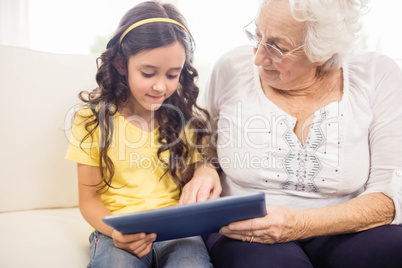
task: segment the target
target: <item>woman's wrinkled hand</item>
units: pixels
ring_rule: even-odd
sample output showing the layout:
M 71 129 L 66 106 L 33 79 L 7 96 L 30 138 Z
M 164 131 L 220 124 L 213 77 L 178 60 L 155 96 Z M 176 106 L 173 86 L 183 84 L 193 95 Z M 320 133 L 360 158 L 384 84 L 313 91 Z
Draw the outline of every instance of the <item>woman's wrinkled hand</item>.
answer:
M 112 238 L 116 247 L 132 254 L 139 258 L 141 258 L 145 256 L 151 251 L 152 245 L 156 238 L 156 234 L 154 233 L 146 235 L 145 233 L 131 234 L 123 234 L 115 230 L 114 230 L 112 234 Z
M 305 221 L 301 212 L 287 207 L 271 206 L 267 206 L 267 216 L 260 218 L 256 218 L 248 220 L 231 223 L 227 226 L 221 228 L 220 233 L 230 238 L 244 241 L 245 242 L 253 242 L 266 244 L 283 243 L 303 238 L 307 229 Z
M 202 165 L 195 170 L 193 178 L 184 186 L 180 200 L 180 204 L 194 203 L 201 201 L 218 198 L 222 190 L 220 179 L 219 175 L 215 168 L 209 165 Z

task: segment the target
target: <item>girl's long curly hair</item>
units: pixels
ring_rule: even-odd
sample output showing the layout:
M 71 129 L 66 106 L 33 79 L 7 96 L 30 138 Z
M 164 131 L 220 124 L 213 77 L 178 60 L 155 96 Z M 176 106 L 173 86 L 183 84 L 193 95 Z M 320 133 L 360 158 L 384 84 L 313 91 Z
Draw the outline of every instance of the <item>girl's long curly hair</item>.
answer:
M 100 57 L 101 62 L 96 75 L 96 80 L 98 84 L 98 88 L 91 92 L 80 92 L 79 97 L 91 109 L 94 116 L 90 116 L 85 126 L 88 133 L 80 143 L 92 137 L 99 127 L 100 131 L 100 151 L 99 164 L 101 172 L 102 180 L 98 185 L 98 191 L 107 189 L 112 186 L 112 181 L 115 171 L 114 165 L 107 153 L 112 141 L 113 133 L 113 120 L 110 120 L 119 108 L 126 104 L 131 93 L 128 86 L 127 77 L 120 75 L 113 63 L 118 52 L 122 57 L 126 69 L 129 57 L 143 51 L 170 45 L 178 41 L 183 45 L 186 51 L 186 59 L 179 80 L 178 88 L 173 95 L 166 100 L 156 113 L 156 119 L 159 125 L 159 141 L 161 145 L 157 152 L 158 158 L 168 167 L 166 172 L 170 172 L 175 183 L 179 186 L 180 191 L 189 178 L 182 176 L 187 167 L 185 162 L 177 161 L 181 158 L 186 159 L 191 156 L 191 149 L 188 144 L 198 145 L 197 150 L 205 157 L 201 149 L 203 142 L 209 135 L 207 128 L 207 123 L 209 119 L 208 111 L 199 107 L 196 102 L 200 89 L 194 84 L 199 74 L 192 64 L 193 58 L 194 42 L 191 35 L 178 25 L 164 22 L 154 22 L 145 24 L 135 28 L 128 33 L 120 44 L 120 37 L 127 28 L 136 22 L 150 18 L 168 18 L 178 21 L 188 29 L 186 20 L 173 5 L 150 1 L 139 4 L 127 12 L 122 19 L 115 33 L 108 43 L 106 49 Z M 185 125 L 183 122 L 191 122 L 190 127 L 197 130 L 192 141 L 182 137 Z M 169 151 L 169 162 L 164 161 L 160 155 L 165 151 Z

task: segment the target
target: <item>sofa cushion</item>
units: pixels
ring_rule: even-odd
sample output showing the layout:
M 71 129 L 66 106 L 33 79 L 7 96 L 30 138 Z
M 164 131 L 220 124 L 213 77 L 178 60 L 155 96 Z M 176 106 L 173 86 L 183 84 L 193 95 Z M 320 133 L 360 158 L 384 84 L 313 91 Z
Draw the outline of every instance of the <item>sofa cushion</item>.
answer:
M 36 210 L 20 212 L 16 212 L 0 213 L 0 221 L 1 225 L 0 232 L 1 241 L 0 246 L 0 267 L 14 268 L 29 267 L 47 268 L 48 267 L 68 268 L 75 267 L 85 267 L 89 263 L 90 253 L 90 248 L 88 240 L 90 230 L 89 226 L 81 216 L 78 208 L 70 209 L 58 209 Z
M 77 206 L 78 199 L 77 188 L 76 164 L 63 159 L 69 142 L 64 132 L 66 116 L 71 108 L 79 102 L 78 93 L 83 90 L 90 90 L 95 88 L 96 57 L 92 55 L 66 55 L 41 52 L 28 49 L 4 46 L 0 46 L 0 123 L 1 127 L 0 138 L 2 142 L 0 158 L 2 165 L 0 180 L 0 212 L 44 208 Z

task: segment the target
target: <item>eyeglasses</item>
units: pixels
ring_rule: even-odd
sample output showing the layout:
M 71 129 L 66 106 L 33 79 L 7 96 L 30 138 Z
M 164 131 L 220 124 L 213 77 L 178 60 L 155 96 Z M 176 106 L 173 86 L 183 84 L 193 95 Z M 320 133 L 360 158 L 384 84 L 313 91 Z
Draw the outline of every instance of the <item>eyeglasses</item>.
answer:
M 282 61 L 287 56 L 303 47 L 305 45 L 302 45 L 292 50 L 288 51 L 282 51 L 279 48 L 267 43 L 261 43 L 259 39 L 256 35 L 256 31 L 258 28 L 255 22 L 255 20 L 253 20 L 245 26 L 244 26 L 243 30 L 245 33 L 248 39 L 250 44 L 255 48 L 258 48 L 260 44 L 261 45 L 265 48 L 268 53 L 269 57 L 275 62 L 278 63 Z

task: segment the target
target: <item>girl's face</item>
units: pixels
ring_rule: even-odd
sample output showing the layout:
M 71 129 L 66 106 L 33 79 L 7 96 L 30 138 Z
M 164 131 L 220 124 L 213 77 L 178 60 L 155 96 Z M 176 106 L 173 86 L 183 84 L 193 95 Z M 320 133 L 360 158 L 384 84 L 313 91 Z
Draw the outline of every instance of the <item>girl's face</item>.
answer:
M 149 111 L 156 111 L 161 107 L 163 102 L 173 94 L 177 88 L 180 76 L 186 57 L 185 48 L 181 43 L 177 42 L 168 46 L 147 50 L 129 57 L 127 71 L 128 83 L 131 93 L 129 101 L 130 108 L 134 115 L 144 115 L 149 113 Z
M 308 84 L 315 76 L 318 64 L 309 61 L 302 48 L 297 50 L 286 57 L 280 62 L 276 63 L 272 61 L 265 48 L 261 44 L 255 51 L 255 59 L 254 63 L 258 66 L 261 82 L 275 88 L 283 90 L 294 90 L 301 86 Z M 270 44 L 276 47 L 285 53 L 303 45 L 304 31 L 303 24 L 292 17 L 287 1 L 281 1 L 273 0 L 261 9 L 258 19 L 256 20 L 258 27 L 257 34 L 260 38 L 261 42 Z

